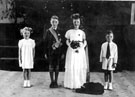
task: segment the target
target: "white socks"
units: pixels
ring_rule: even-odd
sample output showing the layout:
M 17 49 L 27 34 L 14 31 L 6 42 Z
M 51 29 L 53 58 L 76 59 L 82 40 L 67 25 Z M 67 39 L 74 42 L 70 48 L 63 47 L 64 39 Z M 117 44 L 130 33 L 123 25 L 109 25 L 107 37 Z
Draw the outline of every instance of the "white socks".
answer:
M 27 87 L 27 81 L 25 79 L 24 82 L 23 87 Z
M 108 88 L 108 82 L 105 82 L 104 89 L 107 90 Z
M 112 90 L 113 89 L 112 84 L 113 83 L 109 83 L 109 90 Z
M 107 89 L 112 90 L 113 89 L 111 81 L 110 83 L 106 82 L 105 81 L 104 89 L 107 90 Z
M 24 86 L 24 88 L 27 87 L 31 87 L 30 80 L 24 80 L 23 88 Z
M 27 86 L 30 87 L 31 86 L 30 81 L 31 80 L 27 80 Z

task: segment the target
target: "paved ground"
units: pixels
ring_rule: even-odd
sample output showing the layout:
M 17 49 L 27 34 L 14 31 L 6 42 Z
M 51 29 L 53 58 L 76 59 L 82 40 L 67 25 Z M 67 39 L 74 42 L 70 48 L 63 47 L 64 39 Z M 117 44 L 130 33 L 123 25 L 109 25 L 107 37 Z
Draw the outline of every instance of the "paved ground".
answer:
M 32 83 L 33 87 L 29 88 L 22 88 L 23 82 L 22 72 L 10 71 L 6 71 L 0 70 L 0 97 L 135 97 L 135 72 L 124 71 L 119 73 L 115 73 L 114 76 L 115 76 L 114 81 L 114 90 L 112 91 L 104 91 L 106 92 L 102 95 L 92 95 L 75 93 L 74 91 L 67 89 L 64 88 L 63 85 L 64 72 L 61 72 L 59 78 L 59 84 L 63 86 L 57 89 L 50 89 L 49 87 L 50 81 L 48 72 L 32 72 Z M 103 73 L 92 72 L 91 75 L 91 81 L 94 82 L 98 82 L 103 83 Z

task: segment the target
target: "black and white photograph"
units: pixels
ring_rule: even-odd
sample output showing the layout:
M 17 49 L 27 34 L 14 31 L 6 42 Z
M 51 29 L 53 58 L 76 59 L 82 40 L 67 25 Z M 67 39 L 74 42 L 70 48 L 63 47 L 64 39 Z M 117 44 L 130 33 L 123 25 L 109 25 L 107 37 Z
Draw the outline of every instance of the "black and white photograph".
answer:
M 135 28 L 135 0 L 0 0 L 0 88 L 0 97 L 135 97 Z

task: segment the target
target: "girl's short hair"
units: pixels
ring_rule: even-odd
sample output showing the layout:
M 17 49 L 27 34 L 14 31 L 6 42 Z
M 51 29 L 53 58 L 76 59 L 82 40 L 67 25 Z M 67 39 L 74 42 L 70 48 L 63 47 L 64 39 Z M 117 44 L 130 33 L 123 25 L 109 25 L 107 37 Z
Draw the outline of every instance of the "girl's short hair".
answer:
M 71 15 L 71 19 L 80 19 L 80 14 L 78 13 L 73 14 Z
M 21 35 L 26 31 L 30 31 L 28 32 L 33 33 L 33 31 L 31 27 L 25 27 L 21 29 L 20 30 Z

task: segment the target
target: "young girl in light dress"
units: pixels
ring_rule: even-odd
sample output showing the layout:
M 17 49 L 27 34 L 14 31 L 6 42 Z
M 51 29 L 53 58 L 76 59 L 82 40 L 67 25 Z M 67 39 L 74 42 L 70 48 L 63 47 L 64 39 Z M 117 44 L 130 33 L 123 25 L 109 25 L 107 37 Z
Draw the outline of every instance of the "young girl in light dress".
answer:
M 85 32 L 79 29 L 80 23 L 80 18 L 79 14 L 73 14 L 72 16 L 74 29 L 71 29 L 66 32 L 65 36 L 67 40 L 66 42 L 68 46 L 66 57 L 65 65 L 65 69 L 64 86 L 66 88 L 74 89 L 78 88 L 82 88 L 81 87 L 85 82 L 86 84 L 86 75 L 88 66 L 86 58 L 86 55 L 85 48 L 87 44 L 86 39 Z
M 32 28 L 28 27 L 24 27 L 24 28 L 20 30 L 20 32 L 23 37 L 23 39 L 19 40 L 18 44 L 19 50 L 19 66 L 22 67 L 23 71 L 24 82 L 23 87 L 31 87 L 30 81 L 31 69 L 33 69 L 34 62 L 35 50 L 35 42 L 34 40 L 30 38 L 30 34 L 32 33 Z

